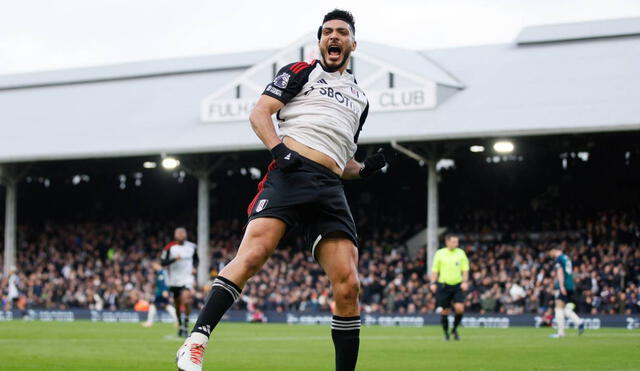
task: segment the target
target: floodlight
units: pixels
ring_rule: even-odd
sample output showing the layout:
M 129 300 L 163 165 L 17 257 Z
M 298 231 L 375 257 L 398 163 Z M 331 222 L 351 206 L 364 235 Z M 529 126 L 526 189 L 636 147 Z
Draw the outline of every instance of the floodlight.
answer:
M 162 160 L 162 164 L 163 168 L 170 170 L 174 169 L 180 165 L 180 161 L 172 157 L 167 157 Z
M 496 152 L 503 153 L 509 153 L 513 151 L 514 149 L 514 144 L 510 141 L 499 141 L 495 143 L 493 147 Z

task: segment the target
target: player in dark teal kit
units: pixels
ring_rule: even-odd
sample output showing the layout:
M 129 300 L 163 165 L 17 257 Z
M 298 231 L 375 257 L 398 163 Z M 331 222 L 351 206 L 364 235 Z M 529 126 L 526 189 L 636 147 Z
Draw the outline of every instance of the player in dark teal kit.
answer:
M 568 256 L 563 253 L 561 246 L 556 246 L 550 250 L 551 257 L 554 258 L 554 269 L 556 273 L 555 282 L 554 286 L 556 291 L 555 298 L 555 314 L 557 325 L 557 333 L 550 336 L 553 338 L 565 337 L 565 316 L 569 318 L 578 328 L 580 336 L 584 331 L 584 324 L 574 311 L 575 305 L 573 296 L 574 294 L 575 284 L 573 278 L 573 268 L 572 263 Z
M 174 320 L 175 323 L 177 323 L 176 309 L 170 304 L 169 299 L 168 274 L 162 267 L 160 263 L 153 261 L 152 266 L 156 274 L 155 287 L 155 297 L 154 302 L 149 306 L 148 320 L 142 325 L 145 327 L 151 327 L 153 323 L 158 307 L 163 308 L 169 313 Z

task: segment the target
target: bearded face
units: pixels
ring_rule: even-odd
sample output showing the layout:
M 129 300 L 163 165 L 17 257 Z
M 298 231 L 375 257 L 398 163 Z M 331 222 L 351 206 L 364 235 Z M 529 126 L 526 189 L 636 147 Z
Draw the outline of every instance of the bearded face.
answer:
M 321 32 L 321 37 L 319 41 L 319 47 L 322 58 L 323 64 L 329 71 L 345 71 L 351 52 L 355 50 L 357 44 L 354 38 L 354 35 L 350 26 L 347 22 L 340 20 L 330 20 L 323 24 Z

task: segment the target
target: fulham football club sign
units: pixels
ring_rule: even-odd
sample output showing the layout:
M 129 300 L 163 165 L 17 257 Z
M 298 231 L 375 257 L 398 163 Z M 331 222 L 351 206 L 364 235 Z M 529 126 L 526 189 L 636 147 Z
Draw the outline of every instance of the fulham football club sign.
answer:
M 368 51 L 366 43 L 361 43 L 353 54 L 351 67 L 359 85 L 366 94 L 370 104 L 370 113 L 379 112 L 434 109 L 437 104 L 437 85 L 435 81 L 395 66 L 376 56 L 375 49 L 381 47 L 372 44 Z M 304 60 L 309 62 L 314 59 L 319 59 L 316 36 L 310 34 L 282 51 L 276 53 L 271 57 L 253 66 L 221 88 L 204 99 L 201 104 L 201 121 L 206 122 L 223 122 L 246 121 L 265 86 L 273 80 L 275 85 L 286 85 L 290 76 L 286 73 L 276 76 L 276 72 L 283 66 L 293 61 Z

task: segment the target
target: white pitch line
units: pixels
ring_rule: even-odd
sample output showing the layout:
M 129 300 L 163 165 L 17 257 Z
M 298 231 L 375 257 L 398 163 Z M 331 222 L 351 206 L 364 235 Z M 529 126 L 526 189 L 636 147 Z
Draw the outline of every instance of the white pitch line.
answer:
M 273 341 L 323 341 L 330 338 L 330 336 L 288 336 L 254 337 L 249 336 L 245 337 L 229 337 L 222 335 L 213 338 L 215 342 L 250 342 Z M 442 340 L 442 336 L 425 336 L 421 335 L 405 336 L 393 336 L 383 335 L 361 336 L 361 341 L 367 341 L 371 340 L 375 341 L 388 340 L 406 340 L 410 339 L 415 340 Z M 640 336 L 640 333 L 636 334 L 590 334 L 584 334 L 584 338 L 593 337 L 603 338 L 608 337 L 624 337 L 635 338 Z M 462 335 L 463 340 L 483 340 L 504 338 L 504 336 L 498 336 L 492 335 L 488 336 L 468 335 Z M 541 334 L 540 338 L 546 338 L 549 334 Z M 165 336 L 166 340 L 173 340 L 176 338 L 169 339 L 169 336 Z M 575 337 L 578 338 L 577 334 Z

